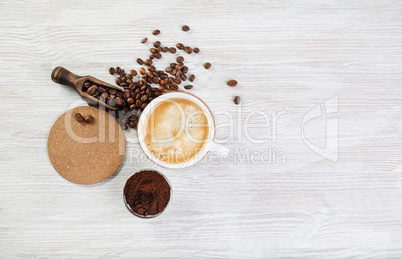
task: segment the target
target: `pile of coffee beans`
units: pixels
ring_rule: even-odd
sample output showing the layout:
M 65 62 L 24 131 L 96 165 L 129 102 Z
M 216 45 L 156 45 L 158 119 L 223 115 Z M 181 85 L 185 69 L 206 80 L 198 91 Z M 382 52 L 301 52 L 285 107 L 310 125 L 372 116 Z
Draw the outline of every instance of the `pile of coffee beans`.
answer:
M 110 67 L 108 72 L 112 75 L 117 75 L 114 82 L 119 86 L 123 88 L 121 91 L 88 81 L 84 83 L 83 91 L 105 103 L 112 107 L 116 107 L 118 111 L 108 111 L 119 120 L 123 129 L 127 129 L 128 127 L 135 128 L 140 114 L 152 100 L 167 91 L 174 90 L 179 90 L 181 84 L 185 84 L 184 89 L 189 90 L 194 88 L 192 84 L 196 78 L 194 74 L 189 74 L 189 69 L 185 64 L 185 60 L 183 56 L 176 57 L 176 60 L 163 70 L 157 69 L 155 61 L 162 58 L 163 55 L 170 54 L 174 54 L 180 50 L 188 54 L 199 53 L 200 49 L 196 47 L 187 46 L 182 43 L 177 43 L 176 46 L 163 46 L 160 41 L 154 41 L 150 50 L 149 58 L 144 60 L 140 58 L 136 60 L 138 65 L 142 66 L 138 71 L 132 68 L 128 74 L 120 67 Z M 237 80 L 231 80 L 226 83 L 233 88 L 237 85 Z M 208 70 L 213 66 L 207 61 L 203 67 Z M 156 29 L 152 33 L 155 37 L 162 33 L 160 30 Z M 189 26 L 185 25 L 181 27 L 184 32 L 191 30 Z M 236 96 L 234 100 L 236 104 L 240 104 L 240 97 Z M 148 42 L 148 38 L 143 38 L 140 43 L 145 44 Z M 88 101 L 91 106 L 99 106 L 99 104 Z M 191 84 L 186 84 L 187 79 Z
M 102 102 L 112 107 L 123 107 L 126 105 L 122 91 L 102 85 L 99 85 L 95 83 L 90 81 L 86 81 L 83 86 L 83 87 L 82 91 L 98 99 Z

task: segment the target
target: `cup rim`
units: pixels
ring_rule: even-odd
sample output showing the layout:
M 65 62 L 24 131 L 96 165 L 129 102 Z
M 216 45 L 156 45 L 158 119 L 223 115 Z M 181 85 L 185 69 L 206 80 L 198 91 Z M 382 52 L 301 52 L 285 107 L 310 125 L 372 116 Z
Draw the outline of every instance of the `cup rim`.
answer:
M 127 210 L 132 214 L 137 217 L 145 219 L 154 218 L 160 215 L 167 210 L 172 199 L 173 193 L 172 185 L 171 184 L 167 177 L 159 171 L 154 169 L 144 168 L 146 169 L 142 169 L 129 176 L 126 180 L 123 189 L 123 201 Z M 129 205 L 126 200 L 126 197 L 124 193 L 124 190 L 128 180 L 133 176 L 138 173 L 144 171 L 152 171 L 156 172 L 162 176 L 164 177 L 164 178 L 167 182 L 170 188 L 170 197 L 168 202 L 164 210 L 157 214 L 153 215 L 146 215 L 148 216 L 141 215 L 133 211 Z
M 210 109 L 207 105 L 202 99 L 195 95 L 184 91 L 176 90 L 178 91 L 172 91 L 166 92 L 162 95 L 156 98 L 149 103 L 142 113 L 138 121 L 137 130 L 137 137 L 140 147 L 150 160 L 156 164 L 162 167 L 170 169 L 182 169 L 193 166 L 203 160 L 208 153 L 211 147 L 215 140 L 216 128 L 215 121 L 212 113 Z M 153 104 L 154 107 L 156 103 L 172 98 L 166 96 L 170 94 L 182 94 L 187 97 L 190 96 L 190 100 L 189 98 L 183 98 L 192 101 L 191 97 L 201 103 L 201 107 L 198 102 L 194 102 L 207 114 L 208 123 L 212 124 L 208 127 L 210 127 L 209 136 L 201 151 L 197 154 L 190 160 L 180 164 L 170 164 L 162 161 L 153 156 L 152 154 L 145 145 L 143 135 L 141 139 L 139 134 L 143 134 L 143 127 L 146 117 L 149 113 Z

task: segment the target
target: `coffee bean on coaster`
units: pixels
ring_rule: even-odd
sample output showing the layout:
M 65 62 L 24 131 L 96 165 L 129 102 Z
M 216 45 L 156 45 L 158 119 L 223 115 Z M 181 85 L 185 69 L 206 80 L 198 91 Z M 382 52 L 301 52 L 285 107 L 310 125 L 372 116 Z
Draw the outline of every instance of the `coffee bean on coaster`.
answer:
M 49 158 L 53 166 L 60 175 L 66 179 L 74 183 L 87 185 L 94 184 L 104 181 L 115 173 L 122 163 L 125 153 L 126 146 L 124 134 L 118 123 L 109 113 L 97 108 L 86 106 L 82 106 L 70 110 L 59 117 L 52 127 L 48 137 L 48 152 Z
M 125 185 L 123 194 L 125 203 L 129 211 L 135 215 L 144 218 L 154 217 L 159 215 L 166 209 L 171 197 L 171 187 L 165 176 L 154 170 L 143 170 L 132 175 L 127 181 Z

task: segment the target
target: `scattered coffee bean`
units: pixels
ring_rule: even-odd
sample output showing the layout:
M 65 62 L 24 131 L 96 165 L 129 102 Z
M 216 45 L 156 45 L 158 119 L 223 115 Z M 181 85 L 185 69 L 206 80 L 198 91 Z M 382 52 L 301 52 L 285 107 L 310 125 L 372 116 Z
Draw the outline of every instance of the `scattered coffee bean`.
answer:
M 186 32 L 190 30 L 190 27 L 186 25 L 184 25 L 183 27 L 182 25 L 182 30 Z
M 137 62 L 139 65 L 143 65 L 144 63 L 144 62 L 140 57 L 139 59 L 138 57 Z
M 129 124 L 130 128 L 136 128 L 136 123 L 134 121 L 130 121 Z
M 178 85 L 174 84 L 171 84 L 171 89 L 174 90 L 178 90 L 179 86 L 178 88 Z
M 180 57 L 177 57 L 176 61 L 179 63 L 181 63 L 185 60 L 184 59 L 182 56 L 178 56 Z
M 188 90 L 193 88 L 193 85 L 188 85 L 184 86 L 184 88 Z
M 155 56 L 157 59 L 161 59 L 162 57 L 162 56 L 159 52 L 155 54 Z
M 165 48 L 164 46 L 162 50 L 165 54 L 166 53 L 169 51 L 169 48 L 165 46 Z
M 200 51 L 198 47 L 196 47 L 193 49 L 194 53 L 199 53 Z
M 133 69 L 130 71 L 130 73 L 131 75 L 136 76 L 137 75 L 137 71 Z
M 160 30 L 157 29 L 153 31 L 153 35 L 159 35 L 160 34 Z
M 193 50 L 192 49 L 190 46 L 186 46 L 185 49 L 184 49 L 187 54 L 191 54 Z
M 239 104 L 241 100 L 239 96 L 237 96 L 234 98 L 234 102 L 237 106 Z
M 188 67 L 187 66 L 183 66 L 182 69 L 183 74 L 186 74 L 188 71 Z
M 181 43 L 177 43 L 176 45 L 177 49 L 182 50 L 184 49 L 184 45 Z
M 148 66 L 152 65 L 152 63 L 153 63 L 151 59 L 148 59 L 144 61 L 144 64 Z
M 169 50 L 169 52 L 173 54 L 176 53 L 176 48 L 172 47 L 170 47 Z
M 116 73 L 119 74 L 121 73 L 121 68 L 120 67 L 116 67 Z
M 114 75 L 116 71 L 114 71 L 116 70 L 112 67 L 109 68 L 109 73 L 112 75 Z
M 157 52 L 156 48 L 151 48 L 150 51 L 152 53 L 156 53 Z
M 142 40 L 141 41 L 142 44 L 146 43 L 148 39 L 146 38 L 145 38 Z
M 90 115 L 86 117 L 85 120 L 86 123 L 92 123 L 94 120 L 93 116 Z
M 189 80 L 191 82 L 193 82 L 195 79 L 195 75 L 191 74 L 193 75 L 190 75 Z
M 153 46 L 156 48 L 160 46 L 161 44 L 161 42 L 159 41 L 157 41 L 153 43 Z
M 211 67 L 211 63 L 208 62 L 204 64 L 204 68 L 206 69 L 210 69 Z
M 80 113 L 76 113 L 75 116 L 76 120 L 80 123 L 84 122 L 84 118 Z
M 235 80 L 229 80 L 227 83 L 228 86 L 232 87 L 236 87 L 237 85 L 237 81 Z

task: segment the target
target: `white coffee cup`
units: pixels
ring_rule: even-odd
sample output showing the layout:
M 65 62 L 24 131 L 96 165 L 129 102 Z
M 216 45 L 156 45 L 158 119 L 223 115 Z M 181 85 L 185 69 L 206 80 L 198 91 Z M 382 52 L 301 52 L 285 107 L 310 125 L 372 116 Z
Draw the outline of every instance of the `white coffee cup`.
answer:
M 137 131 L 139 143 L 142 149 L 149 159 L 155 163 L 161 166 L 166 168 L 177 169 L 185 168 L 196 164 L 202 160 L 206 156 L 209 151 L 215 151 L 221 153 L 228 153 L 228 149 L 218 144 L 214 143 L 215 137 L 215 122 L 212 113 L 206 104 L 199 98 L 191 94 L 185 92 L 179 91 L 170 91 L 158 97 L 150 102 L 144 110 L 141 115 L 139 119 L 137 127 Z M 177 164 L 168 163 L 160 160 L 155 157 L 148 149 L 145 142 L 145 138 L 144 125 L 146 125 L 148 119 L 148 115 L 153 111 L 157 104 L 161 102 L 173 98 L 179 98 L 188 100 L 196 104 L 201 108 L 205 115 L 207 119 L 208 123 L 209 134 L 202 148 L 195 156 L 188 160 L 183 163 Z

